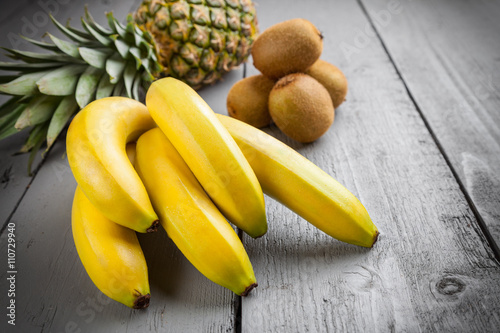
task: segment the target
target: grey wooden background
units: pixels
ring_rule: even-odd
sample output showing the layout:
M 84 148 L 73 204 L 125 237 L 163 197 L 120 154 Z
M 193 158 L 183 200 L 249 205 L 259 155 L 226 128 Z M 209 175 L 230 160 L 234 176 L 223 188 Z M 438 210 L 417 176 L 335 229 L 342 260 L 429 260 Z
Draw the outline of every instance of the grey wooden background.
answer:
M 147 311 L 131 310 L 104 297 L 90 281 L 77 255 L 71 234 L 70 215 L 72 197 L 76 184 L 65 157 L 64 137 L 60 139 L 44 160 L 37 158 L 35 175 L 28 177 L 26 173 L 27 155 L 12 155 L 24 140 L 25 132 L 0 142 L 0 224 L 15 223 L 17 247 L 16 326 L 6 325 L 7 264 L 6 231 L 1 234 L 0 266 L 1 332 L 404 332 L 498 332 L 500 325 L 500 89 L 500 1 L 451 0 L 265 1 L 256 1 L 261 30 L 286 19 L 301 17 L 311 20 L 325 35 L 323 58 L 342 69 L 350 82 L 347 100 L 336 112 L 336 120 L 329 132 L 315 143 L 304 145 L 290 141 L 275 128 L 266 129 L 334 176 L 363 202 L 382 234 L 374 249 L 366 249 L 334 241 L 270 198 L 266 198 L 270 232 L 258 240 L 243 237 L 260 286 L 243 299 L 207 280 L 192 267 L 163 232 L 140 236 L 150 270 L 152 301 Z M 54 32 L 52 25 L 43 20 L 49 8 L 60 21 L 72 17 L 76 26 L 86 2 L 97 21 L 105 22 L 104 12 L 112 10 L 120 18 L 137 7 L 140 0 L 56 0 L 1 2 L 0 9 L 0 46 L 30 48 L 11 36 L 21 32 L 37 39 L 46 31 Z M 224 76 L 224 81 L 199 91 L 216 112 L 226 113 L 225 101 L 229 88 L 242 77 L 258 73 L 250 63 Z

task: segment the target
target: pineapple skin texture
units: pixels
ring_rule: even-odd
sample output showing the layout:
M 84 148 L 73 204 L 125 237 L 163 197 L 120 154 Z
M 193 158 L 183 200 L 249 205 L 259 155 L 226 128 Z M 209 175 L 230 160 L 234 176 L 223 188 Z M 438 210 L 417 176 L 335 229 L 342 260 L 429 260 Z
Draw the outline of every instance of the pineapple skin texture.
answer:
M 155 40 L 160 61 L 164 68 L 160 75 L 171 76 L 186 82 L 195 89 L 216 82 L 221 76 L 246 60 L 250 53 L 251 46 L 258 33 L 258 26 L 255 8 L 251 0 L 145 0 L 134 14 L 134 19 L 141 28 L 151 33 Z

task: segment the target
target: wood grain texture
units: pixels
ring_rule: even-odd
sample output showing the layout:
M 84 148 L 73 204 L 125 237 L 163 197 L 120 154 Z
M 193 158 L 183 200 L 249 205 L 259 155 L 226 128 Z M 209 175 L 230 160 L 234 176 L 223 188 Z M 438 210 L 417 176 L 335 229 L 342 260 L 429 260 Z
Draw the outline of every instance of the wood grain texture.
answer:
M 363 1 L 363 2 L 391 56 L 414 99 L 485 224 L 496 244 L 500 246 L 500 115 L 500 48 L 499 31 L 500 1 L 452 1 L 448 0 L 434 1 L 397 1 L 401 4 L 396 12 L 389 10 L 389 0 Z
M 29 154 L 14 155 L 23 145 L 28 133 L 19 133 L 0 142 L 0 228 L 2 228 L 20 200 L 33 177 L 28 175 L 27 165 L 28 165 Z M 36 169 L 41 161 L 41 154 L 33 163 L 33 170 Z
M 235 330 L 236 309 L 238 297 L 230 291 L 211 282 L 196 270 L 180 252 L 162 230 L 155 234 L 138 235 L 148 263 L 152 297 L 150 306 L 146 311 L 132 310 L 107 298 L 95 287 L 85 271 L 76 251 L 71 230 L 71 206 L 76 183 L 64 155 L 65 145 L 63 136 L 46 160 L 10 221 L 16 225 L 16 259 L 17 263 L 16 298 L 17 314 L 15 327 L 10 326 L 2 318 L 0 325 L 0 332 L 200 332 L 231 332 Z M 214 110 L 225 110 L 225 97 L 230 87 L 244 75 L 241 68 L 224 76 L 224 80 L 215 86 L 201 89 L 200 93 Z M 91 12 L 98 22 L 105 22 L 104 12 L 114 10 L 116 17 L 123 17 L 137 6 L 140 1 L 87 1 Z M 83 1 L 63 12 L 76 19 L 83 11 Z M 2 209 L 12 209 L 3 199 L 16 193 L 10 189 L 0 193 Z M 0 291 L 8 290 L 6 269 L 0 272 Z M 0 253 L 7 253 L 7 232 L 0 236 Z M 2 163 L 7 154 L 2 150 Z M 5 141 L 5 147 L 11 146 Z
M 500 269 L 459 186 L 387 55 L 358 4 L 352 1 L 306 2 L 274 1 L 260 3 L 258 8 L 261 29 L 290 18 L 303 17 L 313 22 L 325 36 L 322 58 L 338 66 L 346 74 L 350 87 L 346 102 L 338 108 L 333 126 L 322 138 L 310 145 L 302 145 L 289 140 L 274 127 L 267 130 L 296 149 L 342 183 L 358 197 L 365 206 L 382 233 L 378 243 L 370 250 L 348 245 L 331 239 L 279 204 L 267 198 L 269 233 L 258 240 L 244 238 L 260 284 L 254 293 L 242 301 L 242 332 L 387 332 L 496 331 L 500 322 L 500 296 L 498 288 Z M 339 44 L 355 43 L 360 33 L 365 33 L 369 41 L 348 59 Z M 251 68 L 248 75 L 257 74 Z

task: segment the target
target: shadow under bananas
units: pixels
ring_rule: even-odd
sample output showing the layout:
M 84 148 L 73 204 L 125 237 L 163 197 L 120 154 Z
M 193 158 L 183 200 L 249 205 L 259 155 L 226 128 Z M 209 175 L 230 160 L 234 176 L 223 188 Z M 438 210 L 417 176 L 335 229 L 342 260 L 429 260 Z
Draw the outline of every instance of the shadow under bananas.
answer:
M 137 233 L 138 238 L 144 253 L 147 262 L 150 284 L 164 293 L 171 296 L 175 296 L 176 291 L 180 285 L 184 267 L 181 262 L 182 254 L 168 236 L 161 224 L 156 232 L 143 234 Z
M 300 267 L 317 269 L 322 266 L 327 266 L 337 263 L 349 262 L 353 263 L 362 262 L 377 252 L 377 243 L 372 249 L 342 242 L 327 235 L 273 199 L 265 195 L 268 220 L 268 232 L 262 237 L 256 240 L 245 235 L 243 241 L 252 262 L 258 279 L 260 274 L 259 270 L 263 268 L 267 270 L 272 266 L 272 262 L 286 261 L 293 262 Z
M 232 297 L 234 297 L 230 291 L 214 283 L 201 274 L 187 259 L 168 236 L 161 225 L 155 233 L 138 234 L 138 238 L 144 253 L 148 267 L 149 278 L 151 289 L 151 305 L 165 303 L 182 303 L 184 306 L 189 305 L 201 306 L 209 308 L 219 307 L 222 303 L 228 305 L 233 301 Z M 203 302 L 199 301 L 203 298 Z

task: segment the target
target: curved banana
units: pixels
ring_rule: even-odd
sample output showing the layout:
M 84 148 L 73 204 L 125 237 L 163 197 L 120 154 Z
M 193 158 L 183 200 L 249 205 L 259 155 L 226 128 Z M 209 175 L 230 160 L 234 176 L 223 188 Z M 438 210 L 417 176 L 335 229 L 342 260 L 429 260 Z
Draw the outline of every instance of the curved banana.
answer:
M 117 224 L 103 216 L 89 201 L 79 187 L 77 187 L 74 198 L 72 210 L 72 229 L 75 245 L 80 258 L 88 274 L 95 285 L 107 296 L 130 307 L 139 309 L 148 307 L 150 299 L 150 292 L 147 267 L 145 259 L 135 232 L 130 229 Z
M 253 171 L 238 147 L 227 131 L 217 119 L 214 113 L 203 99 L 190 87 L 186 84 L 173 78 L 164 78 L 154 82 L 148 90 L 146 98 L 146 104 L 153 118 L 189 166 L 192 171 L 205 190 L 222 212 L 231 222 L 254 238 L 261 236 L 267 232 L 267 226 L 264 199 L 262 190 Z
M 233 229 L 207 195 L 185 162 L 160 129 L 156 128 L 149 131 L 141 136 L 137 143 L 136 168 L 144 183 L 151 197 L 152 203 L 159 215 L 161 223 L 168 235 L 184 255 L 201 273 L 214 282 L 233 291 L 239 295 L 245 295 L 257 285 L 253 269 L 247 254 L 239 238 Z
M 294 150 L 283 143 L 262 131 L 228 116 L 217 115 L 219 119 L 231 134 L 247 158 L 259 180 L 265 193 L 279 201 L 318 228 L 334 238 L 349 243 L 371 248 L 376 241 L 379 233 L 364 207 L 356 197 L 343 186 L 325 172 Z
M 90 201 L 109 219 L 139 232 L 146 232 L 155 231 L 158 225 L 158 218 L 152 207 L 147 192 L 127 156 L 126 149 L 126 143 L 137 139 L 139 135 L 156 126 L 145 106 L 137 101 L 122 97 L 110 97 L 97 100 L 89 104 L 75 116 L 69 127 L 67 137 L 67 151 L 69 163 L 74 176 L 82 190 Z

